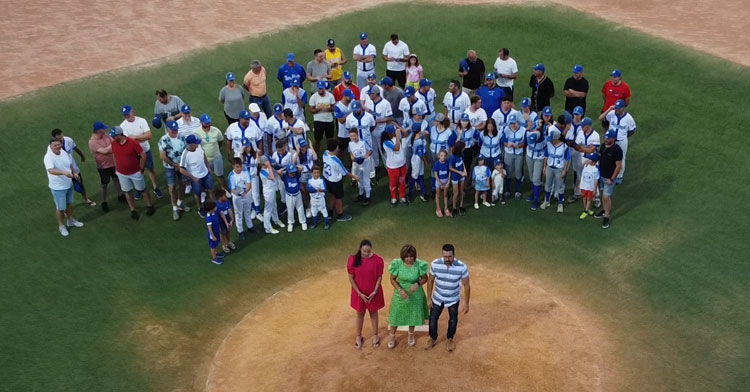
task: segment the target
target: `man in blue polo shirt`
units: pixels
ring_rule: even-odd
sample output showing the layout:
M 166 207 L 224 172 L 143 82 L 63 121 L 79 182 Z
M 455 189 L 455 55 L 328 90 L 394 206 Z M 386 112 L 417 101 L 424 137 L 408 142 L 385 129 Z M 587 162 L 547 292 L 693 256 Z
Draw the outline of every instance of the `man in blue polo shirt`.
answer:
M 461 285 L 464 287 L 464 301 L 463 314 L 469 313 L 470 287 L 468 268 L 462 261 L 455 258 L 455 247 L 451 244 L 445 244 L 442 248 L 442 257 L 434 260 L 431 264 L 429 278 L 427 284 L 427 293 L 431 298 L 427 305 L 430 309 L 429 326 L 429 332 L 430 338 L 424 350 L 429 350 L 437 344 L 437 328 L 438 320 L 444 308 L 447 307 L 449 312 L 449 319 L 446 349 L 451 352 L 456 348 L 453 340 L 457 327 Z
M 491 116 L 496 110 L 500 108 L 501 101 L 505 94 L 502 88 L 498 86 L 497 87 L 495 74 L 491 72 L 486 75 L 485 81 L 485 85 L 478 89 L 476 95 L 482 98 L 481 108 L 485 110 L 485 113 Z
M 286 59 L 286 63 L 280 66 L 277 73 L 277 78 L 282 84 L 282 91 L 292 86 L 292 79 L 298 79 L 301 85 L 306 79 L 306 71 L 302 65 L 296 63 L 296 58 L 294 53 L 288 53 Z

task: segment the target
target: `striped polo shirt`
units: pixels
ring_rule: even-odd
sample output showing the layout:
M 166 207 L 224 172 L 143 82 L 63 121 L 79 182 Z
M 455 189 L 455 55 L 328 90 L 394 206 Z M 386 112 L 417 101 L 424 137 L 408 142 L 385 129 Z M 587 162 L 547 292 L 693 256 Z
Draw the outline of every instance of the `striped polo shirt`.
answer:
M 432 295 L 432 302 L 438 305 L 442 304 L 449 307 L 459 302 L 460 298 L 461 280 L 468 278 L 468 267 L 461 261 L 455 258 L 451 266 L 447 267 L 442 257 L 431 262 L 430 274 L 435 277 L 435 288 Z

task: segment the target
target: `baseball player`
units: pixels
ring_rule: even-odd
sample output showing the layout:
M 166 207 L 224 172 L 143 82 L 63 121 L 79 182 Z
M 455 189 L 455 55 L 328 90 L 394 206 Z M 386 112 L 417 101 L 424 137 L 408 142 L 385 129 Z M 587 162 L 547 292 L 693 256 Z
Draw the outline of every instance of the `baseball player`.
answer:
M 617 180 L 618 184 L 622 183 L 623 176 L 625 171 L 626 163 L 626 156 L 628 148 L 629 139 L 636 131 L 636 124 L 632 116 L 626 110 L 626 103 L 624 99 L 619 99 L 599 116 L 599 120 L 605 120 L 609 122 L 609 129 L 617 131 L 617 137 L 616 142 L 622 151 L 622 167 L 618 175 Z
M 374 150 L 371 145 L 359 137 L 358 129 L 354 128 L 349 129 L 350 140 L 348 150 L 351 162 L 353 162 L 352 168 L 352 172 L 361 179 L 358 183 L 359 193 L 354 202 L 361 202 L 364 207 L 370 203 L 371 189 L 371 183 L 369 177 L 370 170 L 372 171 Z
M 370 92 L 370 87 L 377 87 L 378 83 L 377 78 L 375 73 L 370 73 L 367 78 L 367 84 L 360 90 L 359 99 L 363 106 L 367 106 L 368 103 L 372 100 Z M 380 97 L 383 97 L 383 93 L 382 89 L 378 88 L 379 93 Z
M 537 129 L 538 123 L 538 113 L 530 110 L 531 101 L 528 97 L 522 99 L 521 104 L 521 112 L 520 110 L 521 117 L 520 119 L 523 123 L 524 127 L 526 127 L 527 131 L 532 131 Z
M 436 94 L 435 90 L 431 87 L 433 83 L 428 79 L 424 78 L 419 81 L 419 88 L 416 92 L 416 97 L 424 102 L 427 110 L 424 116 L 426 121 L 431 124 L 436 114 L 435 109 L 435 102 Z
M 593 122 L 591 118 L 586 117 L 581 122 L 580 126 L 581 128 L 576 137 L 574 147 L 578 152 L 581 157 L 581 162 L 577 167 L 583 168 L 587 159 L 583 156 L 586 154 L 592 154 L 598 151 L 601 143 L 600 136 L 597 132 L 592 129 Z M 577 190 L 580 191 L 580 183 L 581 175 L 579 172 L 578 181 L 576 184 Z M 601 202 L 597 195 L 595 201 L 595 205 Z
M 570 127 L 564 135 L 564 142 L 570 147 L 571 163 L 571 167 L 573 171 L 574 192 L 568 203 L 571 204 L 575 203 L 581 197 L 579 185 L 580 178 L 579 177 L 580 173 L 583 168 L 583 164 L 581 158 L 581 154 L 575 147 L 575 141 L 580 130 L 584 111 L 580 105 L 573 108 L 573 118 Z
M 297 211 L 297 216 L 303 231 L 307 230 L 306 216 L 305 214 L 301 192 L 301 185 L 298 174 L 299 174 L 299 169 L 295 164 L 290 164 L 283 168 L 280 172 L 284 184 L 286 204 L 288 209 L 287 216 L 287 231 L 292 233 L 295 221 L 294 211 Z
M 243 218 L 249 232 L 254 232 L 251 213 L 253 212 L 252 181 L 248 172 L 243 167 L 243 163 L 241 158 L 233 158 L 233 170 L 229 173 L 228 180 L 228 186 L 229 190 L 233 195 L 232 200 L 235 217 L 236 227 L 240 240 L 245 240 L 245 235 L 243 225 Z
M 300 141 L 305 139 L 305 134 L 306 126 L 304 121 L 295 116 L 292 110 L 288 109 L 284 109 L 283 115 L 284 117 L 284 122 L 283 127 L 284 133 L 288 138 L 289 150 L 296 150 Z
M 500 108 L 490 115 L 495 121 L 499 129 L 504 129 L 508 125 L 508 121 L 511 115 L 516 115 L 517 120 L 523 118 L 515 109 L 511 108 L 513 103 L 509 96 L 504 96 L 501 100 Z
M 261 156 L 258 161 L 261 168 L 259 174 L 263 187 L 264 204 L 263 221 L 266 234 L 277 234 L 280 232 L 272 226 L 272 221 L 279 227 L 283 228 L 284 224 L 279 219 L 276 203 L 277 180 L 276 178 L 277 174 L 270 161 L 267 156 Z
M 294 117 L 300 120 L 304 125 L 305 121 L 305 105 L 307 104 L 308 100 L 307 92 L 300 87 L 301 83 L 300 80 L 295 78 L 291 82 L 291 86 L 283 90 L 282 95 L 284 109 L 290 109 L 292 112 Z
M 415 89 L 411 86 L 407 86 L 404 90 L 404 98 L 402 98 L 399 104 L 398 108 L 403 114 L 404 121 L 408 118 L 411 119 L 414 114 L 417 107 L 420 107 L 424 114 L 428 112 L 427 107 L 424 101 L 420 100 L 415 93 Z M 428 124 L 432 124 L 431 120 Z
M 543 171 L 545 176 L 545 199 L 540 208 L 545 209 L 550 206 L 550 200 L 553 193 L 555 194 L 558 200 L 557 212 L 562 213 L 564 209 L 564 194 L 565 186 L 564 179 L 570 164 L 570 152 L 568 146 L 561 139 L 561 132 L 557 129 L 553 127 L 549 132 L 547 139 Z
M 445 95 L 443 100 L 444 110 L 444 115 L 450 120 L 451 128 L 453 130 L 460 119 L 460 115 L 471 105 L 469 95 L 462 91 L 460 83 L 456 80 L 452 80 L 449 85 L 449 90 Z
M 250 126 L 257 129 L 253 132 L 259 135 L 264 135 L 268 126 L 268 120 L 265 114 L 261 110 L 260 106 L 256 103 L 250 103 L 248 108 L 250 115 Z
M 355 99 L 355 95 L 351 90 L 347 89 L 342 92 L 342 99 L 337 102 L 334 106 L 334 115 L 338 123 L 338 133 L 337 133 L 339 149 L 341 154 L 347 149 L 349 141 L 348 132 L 346 126 L 346 119 L 352 111 L 351 108 L 351 104 Z
M 265 154 L 270 154 L 276 151 L 275 145 L 278 140 L 287 138 L 284 127 L 283 105 L 277 103 L 273 107 L 273 111 L 274 115 L 269 119 L 267 121 L 267 125 L 263 138 L 263 149 Z
M 242 158 L 243 170 L 248 173 L 251 184 L 252 209 L 250 213 L 252 219 L 257 219 L 261 222 L 263 218 L 260 209 L 261 204 L 260 195 L 260 181 L 258 175 L 258 158 L 263 155 L 258 151 L 255 150 L 249 140 L 245 139 L 243 143 L 244 150 Z
M 526 129 L 520 123 L 519 116 L 515 113 L 509 116 L 508 121 L 508 125 L 504 128 L 503 133 L 505 151 L 504 158 L 504 164 L 507 174 L 505 181 L 505 199 L 509 199 L 511 188 L 510 179 L 515 178 L 515 196 L 516 200 L 521 200 L 521 187 L 523 175 L 523 165 L 524 149 L 526 145 Z
M 357 64 L 357 85 L 361 90 L 367 83 L 367 76 L 371 73 L 375 73 L 375 59 L 377 56 L 377 50 L 374 45 L 370 44 L 369 42 L 367 33 L 363 32 L 360 35 L 360 43 L 354 47 L 353 54 L 353 58 Z
M 256 151 L 257 150 L 258 143 L 262 137 L 257 128 L 249 126 L 250 120 L 250 113 L 244 110 L 239 113 L 239 118 L 237 122 L 230 124 L 225 133 L 225 138 L 228 140 L 227 147 L 228 156 L 236 158 L 242 157 L 243 148 L 243 140 L 248 139 Z
M 365 105 L 367 112 L 373 115 L 375 119 L 376 125 L 372 133 L 373 146 L 374 153 L 372 157 L 374 168 L 379 168 L 381 157 L 384 159 L 382 148 L 381 137 L 387 123 L 393 120 L 393 115 L 390 103 L 382 97 L 382 89 L 377 86 L 369 86 L 364 89 L 368 90 L 369 100 Z
M 544 163 L 546 143 L 541 132 L 535 129 L 531 131 L 527 131 L 526 146 L 526 164 L 528 172 L 528 177 L 532 186 L 532 192 L 526 200 L 528 202 L 532 202 L 531 210 L 536 211 L 539 205 L 539 197 L 542 184 L 542 175 L 544 168 Z
M 330 228 L 330 223 L 325 198 L 326 189 L 325 182 L 321 176 L 322 170 L 320 166 L 316 165 L 312 167 L 312 176 L 307 185 L 307 189 L 311 199 L 310 203 L 311 207 L 312 228 L 317 227 L 317 218 L 319 213 L 323 215 L 325 225 L 324 229 L 327 230 Z
M 371 147 L 373 142 L 372 132 L 375 128 L 376 124 L 375 118 L 369 113 L 365 111 L 359 101 L 353 101 L 350 106 L 352 111 L 346 118 L 345 126 L 348 131 L 355 129 L 357 130 L 359 138 L 367 142 Z M 371 179 L 375 177 L 375 171 L 373 167 L 371 167 L 370 174 Z M 356 163 L 352 165 L 352 170 L 355 171 Z

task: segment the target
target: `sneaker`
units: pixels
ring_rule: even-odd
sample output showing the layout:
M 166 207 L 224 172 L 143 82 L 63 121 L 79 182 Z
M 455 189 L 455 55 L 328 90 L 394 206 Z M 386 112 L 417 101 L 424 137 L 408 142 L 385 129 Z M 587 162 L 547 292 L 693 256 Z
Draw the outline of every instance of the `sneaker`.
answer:
M 224 245 L 222 247 L 223 252 L 226 254 L 226 253 L 230 253 L 231 249 L 228 246 Z
M 142 198 L 142 192 L 140 191 L 135 191 L 134 195 L 134 199 L 137 200 L 141 200 Z
M 223 259 L 226 255 L 227 254 L 222 253 L 218 253 L 216 257 L 219 259 Z
M 276 223 L 277 226 L 281 228 L 283 228 L 286 226 L 281 222 L 280 221 Z
M 198 214 L 200 217 L 205 219 L 206 217 L 206 213 L 205 209 L 201 208 L 198 210 Z
M 489 207 L 493 206 L 494 205 L 488 202 L 484 201 L 483 204 L 484 206 Z
M 293 226 L 292 224 L 288 224 L 287 226 L 287 230 L 289 233 L 293 232 Z
M 207 196 L 206 192 L 201 192 L 200 197 L 201 204 L 205 203 L 206 197 Z
M 587 210 L 587 214 L 590 216 L 594 215 L 594 214 L 593 210 L 589 210 L 588 212 Z
M 103 212 L 106 213 L 110 210 L 107 202 L 103 202 L 101 205 Z
M 220 258 L 216 257 L 218 258 L 211 259 L 211 262 L 214 264 L 218 265 L 222 265 L 223 263 L 223 262 Z
M 583 220 L 584 219 L 588 217 L 590 215 L 585 211 L 580 214 L 579 219 Z
M 151 216 L 155 213 L 155 209 L 153 205 L 149 206 L 147 206 L 146 213 L 147 216 Z
M 545 209 L 550 206 L 550 203 L 546 201 L 545 201 L 540 205 L 540 209 L 544 210 Z
M 501 199 L 500 202 L 501 205 L 505 205 L 506 204 L 506 200 L 505 199 Z
M 490 205 L 488 206 L 492 207 L 494 207 L 497 205 L 493 202 L 488 204 Z
M 475 209 L 479 209 L 479 204 L 478 203 L 474 203 L 474 207 Z
M 443 213 L 442 212 L 440 209 L 436 209 L 436 211 L 435 212 L 438 217 L 443 217 Z
M 515 195 L 515 199 L 520 201 L 522 197 L 522 194 L 520 192 L 516 192 Z
M 269 229 L 271 230 L 266 230 L 265 233 L 268 234 L 277 234 L 280 232 L 277 229 L 273 228 Z
M 330 223 L 325 223 L 324 230 L 329 230 L 330 228 Z
M 421 195 L 419 196 L 421 201 L 426 202 L 429 200 L 424 196 Z
M 178 207 L 180 209 L 184 212 L 190 212 L 191 210 L 192 209 L 188 206 L 183 204 Z
M 352 200 L 354 201 L 352 202 L 362 202 L 364 199 L 364 195 L 360 194 Z
M 568 200 L 568 204 L 573 204 L 577 201 L 580 200 L 581 196 L 577 195 L 574 195 Z
M 398 203 L 395 199 L 392 199 L 390 205 L 391 203 L 391 207 L 393 208 L 397 207 Z
M 605 229 L 609 228 L 610 224 L 610 218 L 608 217 L 604 217 L 603 220 L 602 224 L 602 228 Z
M 301 225 L 302 229 L 302 231 L 307 231 L 307 227 L 308 228 L 306 223 L 302 223 Z
M 594 205 L 596 208 L 600 208 L 602 204 L 601 199 L 597 197 L 597 198 L 594 199 Z
M 155 188 L 154 191 L 153 191 L 156 196 L 156 197 L 160 199 L 164 197 L 164 195 L 160 188 Z
M 63 237 L 67 237 L 69 234 L 69 232 L 65 226 L 66 225 L 60 225 L 58 228 L 60 233 Z
M 538 208 L 538 203 L 535 201 L 534 201 L 531 207 L 532 212 L 533 211 L 536 211 Z
M 337 221 L 350 221 L 352 220 L 352 216 L 347 214 L 341 214 L 337 219 Z
M 127 199 L 125 195 L 123 194 L 122 194 L 118 196 L 117 200 L 121 203 L 127 203 Z
M 306 218 L 312 218 L 312 213 L 310 208 L 307 208 L 305 214 Z
M 251 220 L 256 218 L 256 214 L 255 210 L 251 209 L 250 218 Z
M 262 222 L 263 220 L 263 214 L 261 213 L 257 213 L 256 212 L 255 217 L 259 222 Z
M 426 345 L 424 349 L 427 350 L 429 350 L 433 348 L 437 343 L 437 341 L 436 341 L 431 338 L 429 338 Z
M 190 182 L 188 182 L 185 187 L 185 194 L 190 194 L 192 190 L 192 187 Z
M 596 213 L 592 216 L 597 219 L 600 219 L 604 217 L 604 210 L 600 210 L 600 211 Z
M 230 241 L 228 245 L 229 249 L 234 250 L 236 249 L 236 245 L 232 242 Z
M 133 210 L 131 210 L 130 214 L 132 219 L 137 220 L 139 219 L 139 215 L 137 211 Z
M 367 197 L 366 199 L 365 197 L 361 204 L 363 206 L 368 206 L 370 203 L 371 198 Z
M 401 199 L 401 204 L 405 206 L 408 206 L 409 202 L 404 198 Z
M 526 198 L 526 202 L 533 202 L 534 200 L 533 193 L 531 194 Z
M 84 226 L 84 223 L 81 222 L 74 219 L 69 219 L 67 222 L 67 226 L 69 227 L 73 227 L 80 228 Z
M 446 349 L 448 352 L 452 352 L 455 348 L 455 343 L 453 339 L 447 339 L 446 344 Z
M 459 207 L 458 211 L 460 216 L 464 216 L 466 215 L 466 211 L 464 207 Z
M 557 208 L 557 212 L 560 213 L 562 213 L 564 211 L 564 207 L 563 204 L 558 204 Z
M 173 219 L 174 221 L 178 221 L 180 218 L 180 216 L 179 209 L 173 209 Z
M 239 239 L 240 241 L 244 241 L 246 238 L 244 232 L 240 232 L 239 235 Z

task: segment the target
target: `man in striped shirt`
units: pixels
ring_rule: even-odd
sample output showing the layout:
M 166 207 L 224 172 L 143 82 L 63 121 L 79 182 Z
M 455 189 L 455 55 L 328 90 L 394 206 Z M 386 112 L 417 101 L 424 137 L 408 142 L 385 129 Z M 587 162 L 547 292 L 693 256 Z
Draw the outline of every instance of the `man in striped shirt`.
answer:
M 449 312 L 449 319 L 446 348 L 449 352 L 454 350 L 455 344 L 453 340 L 457 327 L 461 285 L 464 287 L 464 301 L 463 314 L 469 313 L 470 287 L 468 268 L 462 261 L 455 258 L 455 247 L 451 244 L 445 244 L 442 248 L 442 258 L 435 259 L 431 264 L 429 278 L 427 284 L 427 292 L 431 297 L 431 301 L 427 304 L 430 309 L 429 326 L 429 332 L 430 338 L 425 349 L 429 350 L 437 344 L 437 328 L 438 320 L 444 308 L 447 307 Z

